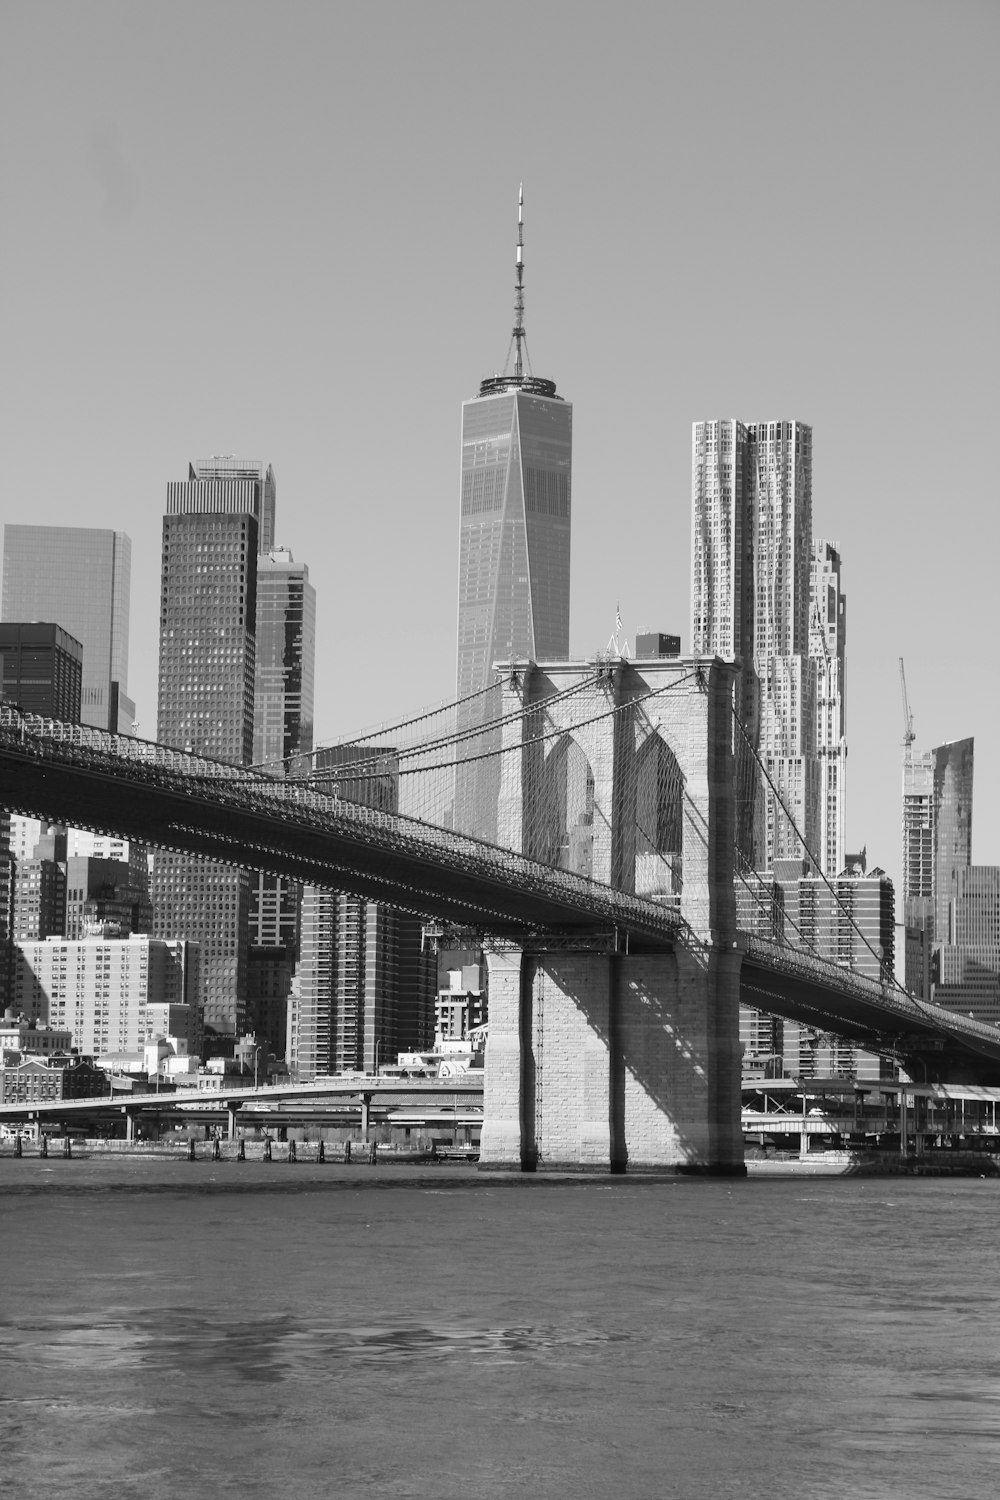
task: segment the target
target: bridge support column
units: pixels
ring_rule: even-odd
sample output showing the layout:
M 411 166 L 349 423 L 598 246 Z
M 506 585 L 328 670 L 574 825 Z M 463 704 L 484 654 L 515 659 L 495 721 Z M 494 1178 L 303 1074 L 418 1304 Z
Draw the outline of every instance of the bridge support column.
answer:
M 361 1117 L 360 1121 L 361 1135 L 362 1140 L 366 1142 L 369 1140 L 370 1123 L 371 1093 L 363 1093 L 360 1099 L 360 1113 Z
M 519 951 L 487 952 L 489 1019 L 484 1087 L 483 1122 L 480 1147 L 480 1165 L 497 1169 L 534 1170 L 535 1159 L 526 1139 L 524 1112 L 524 1048 L 522 1042 L 522 980 L 523 954 Z
M 742 1174 L 744 1170 L 740 1118 L 740 1050 L 738 1033 L 739 953 L 711 949 L 640 955 L 552 951 L 530 956 L 510 952 L 488 955 L 490 1021 L 485 1077 L 480 1167 L 531 1170 L 669 1170 Z
M 231 1142 L 237 1138 L 237 1118 L 241 1105 L 242 1101 L 232 1101 L 227 1103 L 227 1137 Z
M 122 1109 L 125 1115 L 126 1127 L 126 1141 L 133 1144 L 137 1138 L 137 1124 L 139 1111 L 135 1109 L 126 1108 Z

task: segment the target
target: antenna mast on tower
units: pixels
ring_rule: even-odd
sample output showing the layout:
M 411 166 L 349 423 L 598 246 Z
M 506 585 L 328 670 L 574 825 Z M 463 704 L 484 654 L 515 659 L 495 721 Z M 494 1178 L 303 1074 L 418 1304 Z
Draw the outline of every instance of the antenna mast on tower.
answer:
M 479 396 L 498 394 L 516 389 L 527 395 L 558 399 L 554 381 L 533 376 L 527 342 L 524 313 L 523 210 L 523 184 L 519 184 L 518 203 L 518 227 L 515 264 L 516 274 L 513 330 L 502 374 L 496 374 L 481 381 Z M 512 351 L 514 355 L 513 373 L 510 372 Z
M 510 363 L 511 350 L 514 350 L 514 361 L 513 378 L 523 380 L 526 363 L 529 376 L 531 372 L 524 321 L 524 290 L 523 277 L 524 273 L 523 250 L 523 183 L 519 185 L 518 206 L 518 230 L 516 248 L 516 275 L 514 313 L 514 324 L 511 341 L 504 369 L 505 377 Z
M 515 348 L 515 357 L 514 374 L 518 377 L 523 376 L 522 344 L 526 344 L 524 321 L 523 256 L 523 182 L 519 186 L 518 213 L 518 233 L 516 253 L 515 322 L 512 335 Z

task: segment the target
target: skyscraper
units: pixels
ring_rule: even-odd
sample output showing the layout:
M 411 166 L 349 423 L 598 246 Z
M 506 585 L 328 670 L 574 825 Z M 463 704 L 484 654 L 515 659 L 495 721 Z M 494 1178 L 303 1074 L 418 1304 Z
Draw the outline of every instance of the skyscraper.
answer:
M 928 1000 L 933 954 L 948 940 L 950 904 L 958 892 L 959 874 L 971 865 L 971 838 L 974 750 L 972 737 L 935 748 L 921 756 L 903 760 L 903 914 L 906 933 L 905 984 L 912 992 Z
M 692 653 L 742 662 L 734 706 L 752 747 L 760 748 L 760 690 L 754 651 L 754 555 L 753 454 L 746 425 L 733 419 L 716 419 L 692 424 Z M 763 787 L 747 753 L 737 757 L 740 779 L 738 787 L 738 846 L 751 868 L 763 864 Z
M 306 564 L 296 564 L 289 549 L 273 549 L 257 557 L 256 646 L 253 763 L 287 773 L 296 757 L 310 754 L 313 740 L 316 599 Z
M 4 538 L 2 619 L 6 622 L 54 621 L 82 644 L 81 722 L 113 732 L 131 733 L 136 708 L 127 695 L 131 544 L 127 534 L 103 529 L 25 525 L 5 525 Z
M 819 763 L 819 846 L 817 850 L 822 873 L 832 880 L 844 870 L 846 798 L 846 694 L 845 690 L 846 600 L 841 587 L 841 564 L 838 543 L 815 538 L 812 550 L 809 650 L 816 665 L 817 687 L 816 751 Z
M 305 564 L 297 564 L 288 549 L 273 549 L 257 558 L 256 652 L 253 762 L 277 776 L 293 775 L 300 757 L 307 757 L 312 751 L 315 653 L 315 594 Z M 285 1052 L 285 1008 L 299 948 L 302 885 L 270 872 L 261 871 L 251 874 L 250 944 L 248 964 L 249 1021 L 258 1039 L 279 1056 Z
M 811 428 L 799 422 L 778 421 L 750 424 L 748 428 L 753 454 L 754 496 L 754 647 L 761 688 L 761 756 L 795 825 L 793 829 L 776 796 L 766 791 L 766 868 L 772 868 L 776 859 L 819 857 L 819 768 L 816 752 L 816 671 L 809 654 L 809 617 L 812 528 L 811 474 L 812 466 Z
M 433 1029 L 437 972 L 436 954 L 423 950 L 421 918 L 357 896 L 306 886 L 303 897 L 300 959 L 288 1057 L 300 1081 L 322 1073 L 355 1070 L 373 1071 L 382 1063 L 394 1061 L 399 1050 L 418 1050 L 429 1043 Z M 393 748 L 382 745 L 345 744 L 316 751 L 316 771 L 330 774 L 327 788 L 343 799 L 394 812 L 398 805 L 398 756 Z
M 1000 1025 L 1000 866 L 969 866 L 956 871 L 954 891 L 949 910 L 949 930 L 939 952 L 935 968 L 934 1002 L 993 1025 Z
M 460 702 L 490 686 L 495 661 L 565 659 L 569 650 L 572 406 L 557 395 L 555 382 L 531 375 L 524 322 L 523 201 L 519 196 L 514 323 L 507 365 L 513 352 L 513 369 L 482 380 L 478 396 L 463 404 L 461 470 L 457 676 L 457 696 Z M 459 770 L 456 785 L 456 826 L 487 839 L 496 836 L 496 815 L 493 779 L 482 763 Z M 464 708 L 459 728 L 471 727 L 490 714 L 479 699 Z M 473 740 L 470 757 L 485 747 Z
M 188 481 L 169 484 L 163 526 L 159 664 L 158 741 L 236 765 L 250 763 L 253 748 L 257 559 L 261 518 L 269 513 L 272 532 L 275 491 L 273 471 L 256 462 L 216 458 L 190 465 Z M 183 855 L 157 851 L 153 877 L 154 935 L 163 939 L 184 938 L 201 944 L 206 1027 L 229 1035 L 245 1030 L 250 879 L 248 872 Z
M 24 712 L 76 723 L 81 722 L 82 672 L 83 649 L 81 643 L 58 624 L 40 622 L 24 623 L 0 623 L 0 697 L 16 705 Z
M 723 419 L 694 423 L 692 451 L 692 650 L 742 660 L 740 716 L 778 792 L 763 787 L 764 827 L 755 831 L 754 863 L 769 870 L 776 860 L 818 854 L 820 777 L 816 746 L 816 666 L 809 654 L 810 567 L 812 545 L 811 428 L 796 421 L 747 423 Z M 740 799 L 746 816 L 750 795 Z

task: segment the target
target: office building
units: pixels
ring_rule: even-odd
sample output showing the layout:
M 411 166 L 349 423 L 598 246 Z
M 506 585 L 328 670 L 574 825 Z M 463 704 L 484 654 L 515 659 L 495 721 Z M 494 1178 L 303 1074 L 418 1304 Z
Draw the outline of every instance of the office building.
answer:
M 274 549 L 258 556 L 253 763 L 276 776 L 295 775 L 308 765 L 313 743 L 316 599 L 305 564 L 297 564 L 288 549 Z M 285 1050 L 286 1022 L 284 1011 L 297 958 L 302 889 L 300 884 L 269 872 L 251 873 L 250 944 L 248 976 L 249 1025 L 279 1057 Z
M 13 867 L 11 936 L 14 942 L 39 940 L 64 934 L 66 913 L 66 831 L 58 825 L 53 825 L 40 834 L 30 857 L 16 861 Z
M 894 969 L 895 927 L 894 883 L 879 866 L 868 871 L 865 850 L 851 857 L 845 869 L 831 881 L 810 871 L 808 861 L 783 861 L 775 868 L 775 881 L 781 887 L 785 942 L 805 947 L 817 955 L 835 962 L 841 967 L 876 980 L 892 981 Z
M 394 1061 L 398 1052 L 426 1048 L 433 1034 L 436 991 L 436 955 L 423 949 L 421 919 L 387 906 L 342 893 L 307 886 L 304 892 L 296 1000 L 290 1013 L 288 1062 L 301 1082 L 322 1074 L 353 1071 L 374 1072 L 383 1064 Z
M 838 543 L 815 538 L 811 554 L 809 652 L 816 668 L 816 750 L 819 774 L 819 843 L 816 851 L 821 872 L 832 879 L 844 868 L 846 827 L 846 599 L 841 586 L 841 563 Z
M 775 868 L 775 881 L 781 887 L 785 942 L 801 946 L 849 971 L 891 983 L 894 971 L 895 923 L 895 895 L 892 881 L 881 867 L 867 868 L 866 850 L 846 857 L 845 867 L 833 881 L 812 872 L 807 861 L 780 862 Z M 817 1028 L 786 1020 L 783 1026 L 782 1049 L 785 1075 L 800 1077 L 853 1076 L 871 1081 L 889 1073 L 892 1064 L 844 1039 Z
M 0 624 L 0 693 L 5 701 L 14 704 L 24 712 L 76 723 L 80 723 L 83 648 L 80 643 L 58 624 L 7 622 Z
M 969 866 L 954 871 L 954 893 L 950 901 L 947 940 L 940 945 L 934 961 L 932 997 L 934 1002 L 962 1014 L 993 1025 L 1000 1025 L 1000 866 Z
M 81 706 L 74 719 L 103 730 L 131 733 L 136 709 L 127 692 L 129 632 L 131 542 L 125 533 L 106 529 L 8 524 L 4 530 L 2 622 L 54 621 L 82 645 Z
M 428 1044 L 433 1031 L 437 973 L 435 954 L 423 947 L 421 918 L 357 896 L 306 886 L 303 895 L 300 954 L 290 1015 L 286 1059 L 297 1077 L 304 1081 L 323 1073 L 359 1070 L 372 1072 L 404 1050 L 416 1050 Z M 394 812 L 398 803 L 398 754 L 390 746 L 346 744 L 315 751 L 316 772 L 330 776 L 321 786 L 343 799 Z
M 279 777 L 297 774 L 307 767 L 312 749 L 315 657 L 315 594 L 305 564 L 297 564 L 288 549 L 274 549 L 258 556 L 256 654 L 253 762 Z M 287 1005 L 298 956 L 302 893 L 301 884 L 268 872 L 251 873 L 250 941 L 247 975 L 248 1025 L 270 1052 L 282 1057 L 286 1049 Z
M 295 770 L 298 757 L 307 757 L 312 750 L 315 661 L 316 596 L 305 564 L 296 564 L 289 549 L 276 549 L 257 557 L 256 646 L 253 763 L 279 774 Z
M 275 490 L 273 471 L 256 462 L 217 457 L 190 465 L 188 480 L 168 484 L 162 546 L 158 720 L 157 739 L 162 743 L 236 765 L 249 765 L 253 753 L 257 560 L 261 530 L 273 526 Z M 154 933 L 162 939 L 186 938 L 201 944 L 206 1028 L 229 1036 L 246 1030 L 247 962 L 251 881 L 248 872 L 188 856 L 156 851 L 153 879 Z
M 101 931 L 102 935 L 124 938 L 134 934 L 151 933 L 152 913 L 145 862 L 72 855 L 67 855 L 65 867 L 65 920 L 62 934 L 74 941 Z
M 276 481 L 272 467 L 254 459 L 248 460 L 229 455 L 216 455 L 210 458 L 199 460 L 189 466 L 189 482 L 196 481 L 204 484 L 217 483 L 229 486 L 247 484 L 253 485 L 257 498 L 258 553 L 264 557 L 275 548 L 276 502 Z
M 494 716 L 489 693 L 476 698 L 494 681 L 493 663 L 517 659 L 538 661 L 567 658 L 569 650 L 572 406 L 557 395 L 554 382 L 530 374 L 524 323 L 522 211 L 519 207 L 514 326 L 511 341 L 513 369 L 482 380 L 478 396 L 462 404 L 457 682 L 461 729 L 473 728 Z M 454 821 L 460 830 L 488 839 L 496 836 L 497 771 L 490 761 L 480 761 L 458 769 Z M 488 734 L 468 741 L 469 760 L 489 746 Z
M 929 999 L 935 951 L 948 940 L 950 903 L 957 894 L 959 873 L 971 865 L 971 854 L 974 741 L 969 738 L 939 746 L 916 758 L 908 754 L 903 766 L 903 915 L 906 933 L 905 962 L 905 987 L 920 998 Z
M 147 1007 L 152 1003 L 189 1005 L 198 1016 L 199 956 L 197 945 L 180 941 L 161 941 L 142 935 L 122 940 L 91 938 L 75 941 L 58 938 L 14 944 L 11 1004 L 23 1016 L 72 1032 L 74 1046 L 87 1055 L 141 1051 L 146 1041 Z

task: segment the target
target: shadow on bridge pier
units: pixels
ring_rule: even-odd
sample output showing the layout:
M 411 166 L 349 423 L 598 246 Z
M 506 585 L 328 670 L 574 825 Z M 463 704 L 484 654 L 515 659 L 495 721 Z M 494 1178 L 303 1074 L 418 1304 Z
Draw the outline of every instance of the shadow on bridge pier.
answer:
M 700 1172 L 739 1176 L 745 1172 L 739 1108 L 738 957 L 679 949 L 647 953 L 537 952 L 489 952 L 490 1014 L 480 1165 L 487 1169 Z

